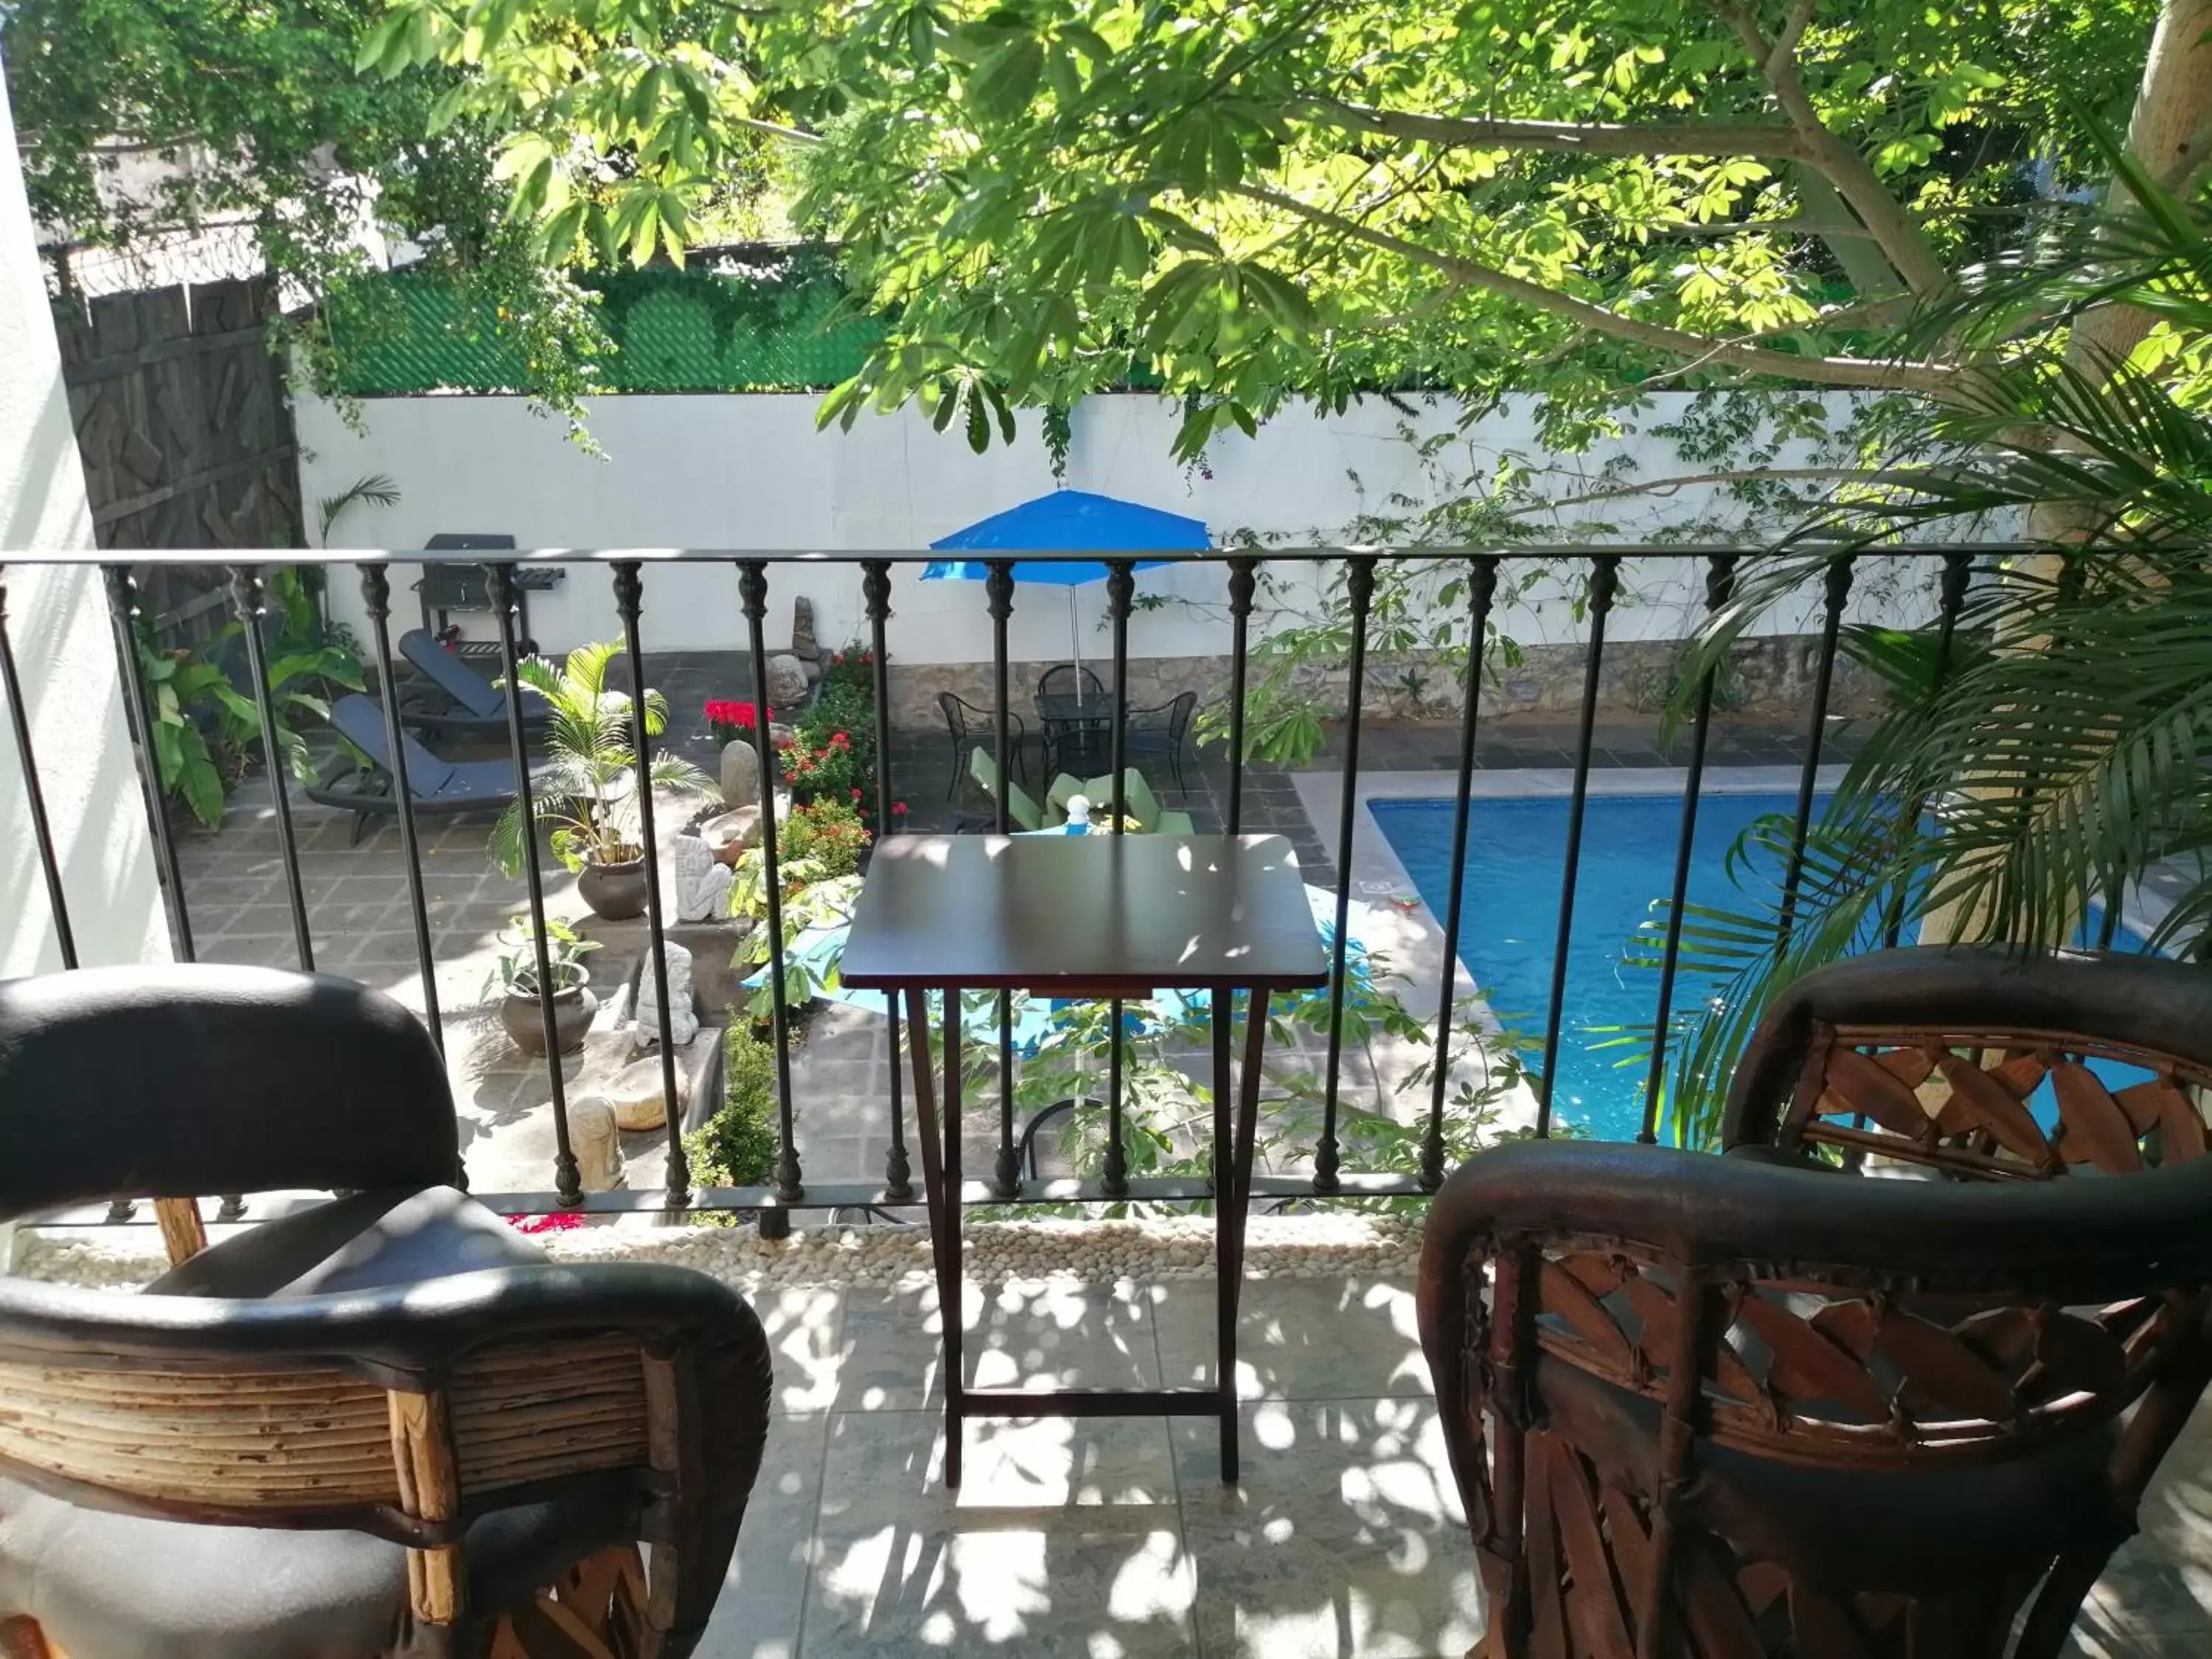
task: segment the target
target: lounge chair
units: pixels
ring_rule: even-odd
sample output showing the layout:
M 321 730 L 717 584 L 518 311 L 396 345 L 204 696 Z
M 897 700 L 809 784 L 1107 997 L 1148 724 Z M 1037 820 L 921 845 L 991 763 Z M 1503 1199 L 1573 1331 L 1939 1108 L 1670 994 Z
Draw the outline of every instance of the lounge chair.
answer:
M 1163 809 L 1149 783 L 1135 767 L 1124 769 L 1123 802 L 1125 815 L 1134 822 L 1139 832 L 1189 836 L 1196 831 L 1189 813 Z M 1110 774 L 1090 780 L 1085 788 L 1094 808 L 1110 813 L 1114 797 L 1114 781 Z
M 397 813 L 394 775 L 382 708 L 366 696 L 349 694 L 338 699 L 331 708 L 331 726 L 370 764 L 364 768 L 343 753 L 322 779 L 303 790 L 309 799 L 354 813 L 352 843 L 357 845 L 370 816 Z M 402 735 L 412 811 L 417 815 L 502 810 L 514 799 L 513 766 L 507 758 L 455 762 L 438 758 L 410 736 Z
M 1064 821 L 1067 817 L 1069 802 L 1077 796 L 1087 794 L 1088 785 L 1081 779 L 1066 773 L 1054 775 L 1046 798 L 1046 808 Z
M 978 749 L 970 753 L 969 773 L 973 780 L 994 803 L 1000 799 L 1000 790 L 1004 787 L 1007 821 L 1018 830 L 1035 831 L 1047 827 L 1044 812 L 1018 784 L 1003 781 L 995 760 L 988 750 Z M 1065 822 L 1065 811 L 1060 811 L 1057 821 Z
M 507 695 L 422 629 L 406 632 L 398 641 L 399 653 L 428 684 L 427 688 L 413 688 L 399 704 L 402 723 L 415 729 L 457 736 L 503 738 L 508 734 Z M 526 697 L 522 708 L 526 733 L 542 731 L 550 714 L 544 698 Z

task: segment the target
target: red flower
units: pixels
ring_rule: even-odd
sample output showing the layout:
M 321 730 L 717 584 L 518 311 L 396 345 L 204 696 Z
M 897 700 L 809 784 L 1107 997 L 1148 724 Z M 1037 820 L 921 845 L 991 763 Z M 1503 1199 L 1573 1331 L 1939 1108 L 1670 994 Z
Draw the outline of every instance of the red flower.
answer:
M 856 803 L 860 801 L 862 798 L 862 792 L 857 788 L 854 788 L 851 793 L 851 798 Z
M 833 665 L 842 665 L 845 659 L 842 653 L 834 653 L 830 659 Z
M 895 817 L 903 817 L 907 815 L 908 811 L 908 804 L 902 800 L 893 802 L 890 811 Z
M 537 1216 L 518 1216 L 507 1218 L 508 1223 L 519 1231 L 526 1234 L 538 1234 L 578 1229 L 585 1225 L 585 1217 L 579 1212 L 553 1212 Z
M 830 740 L 831 746 L 840 750 L 847 750 L 850 748 L 850 738 L 845 732 L 840 731 L 833 734 Z
M 757 726 L 760 723 L 761 709 L 754 702 L 746 701 L 710 700 L 704 704 L 704 715 L 710 726 L 750 728 Z M 769 718 L 773 719 L 773 711 L 769 710 Z

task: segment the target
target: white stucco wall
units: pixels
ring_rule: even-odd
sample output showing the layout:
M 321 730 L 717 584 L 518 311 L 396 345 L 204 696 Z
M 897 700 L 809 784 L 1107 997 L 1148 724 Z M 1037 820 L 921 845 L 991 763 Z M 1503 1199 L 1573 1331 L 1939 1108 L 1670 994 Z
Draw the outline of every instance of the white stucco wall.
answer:
M 94 547 L 92 525 L 3 88 L 0 85 L 0 561 L 6 563 L 8 628 L 18 662 L 34 755 L 64 869 L 65 899 L 82 964 L 165 959 L 169 953 L 145 811 L 132 763 L 102 584 L 96 568 L 38 566 L 41 551 Z M 21 759 L 9 732 L 0 728 L 0 978 L 54 969 L 63 964 L 28 814 Z
M 849 433 L 815 429 L 816 396 L 798 395 L 616 396 L 590 401 L 587 423 L 605 457 L 592 457 L 518 398 L 463 396 L 367 400 L 356 432 L 329 405 L 309 400 L 299 411 L 304 495 L 312 503 L 375 472 L 390 476 L 403 495 L 392 508 L 350 510 L 334 531 L 333 545 L 415 548 L 436 532 L 510 532 L 520 546 L 910 550 L 1054 487 L 1034 419 L 1014 443 L 976 456 L 956 434 L 937 434 L 916 411 L 864 419 Z M 1394 497 L 1432 498 L 1436 487 L 1403 432 L 1450 433 L 1458 410 L 1445 402 L 1407 414 L 1375 399 L 1333 418 L 1293 410 L 1264 425 L 1255 439 L 1218 441 L 1202 474 L 1173 459 L 1174 406 L 1148 394 L 1087 399 L 1076 411 L 1066 483 L 1203 519 L 1218 543 L 1243 531 L 1330 545 L 1362 514 L 1398 512 Z M 918 568 L 895 572 L 892 651 L 906 664 L 979 660 L 990 655 L 990 628 L 977 584 L 920 581 Z M 734 572 L 725 567 L 649 571 L 641 627 L 647 648 L 731 647 L 743 640 Z M 1218 568 L 1140 574 L 1139 592 L 1176 593 L 1217 607 L 1210 617 L 1179 607 L 1140 612 L 1132 620 L 1131 652 L 1139 657 L 1218 653 L 1227 648 L 1223 570 Z M 825 641 L 859 638 L 864 625 L 857 568 L 828 565 L 800 574 L 771 569 L 770 642 L 783 639 L 792 594 L 812 598 Z M 1626 573 L 1635 601 L 1615 617 L 1616 638 L 1678 637 L 1703 602 L 1701 574 L 1646 567 Z M 575 569 L 558 593 L 532 597 L 532 629 L 550 649 L 613 634 L 608 576 Z M 1566 463 L 1593 481 L 1625 458 L 1644 480 L 1689 471 L 1650 428 L 1679 412 L 1686 395 L 1661 393 L 1636 435 Z M 1450 442 L 1453 476 L 1482 472 L 1500 454 L 1539 452 L 1526 406 L 1496 411 Z M 1062 656 L 1069 648 L 1069 602 L 1063 592 L 1018 594 L 1009 645 L 1016 661 Z M 1711 508 L 1715 490 L 1695 488 L 1600 509 L 1631 539 L 1690 522 Z M 1580 639 L 1583 626 L 1548 586 L 1519 597 L 1505 623 L 1526 643 Z M 1085 654 L 1103 654 L 1102 584 L 1076 592 Z M 358 585 L 343 576 L 332 584 L 336 613 L 359 623 Z M 1883 602 L 1888 619 L 1905 621 L 1917 604 L 1893 597 Z M 1770 618 L 1771 631 L 1799 631 L 1803 617 Z M 467 630 L 488 637 L 488 622 L 463 617 Z M 414 612 L 404 592 L 394 608 L 403 619 Z

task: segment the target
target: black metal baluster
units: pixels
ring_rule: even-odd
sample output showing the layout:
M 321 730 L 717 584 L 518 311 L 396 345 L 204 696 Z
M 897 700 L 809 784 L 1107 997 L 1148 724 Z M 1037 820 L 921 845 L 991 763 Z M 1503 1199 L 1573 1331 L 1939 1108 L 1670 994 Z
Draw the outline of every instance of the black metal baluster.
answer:
M 1368 625 L 1374 585 L 1374 556 L 1352 556 L 1346 571 L 1352 632 L 1348 673 L 1347 710 L 1337 855 L 1337 890 L 1331 961 L 1329 1026 L 1322 1133 L 1316 1151 L 1313 1182 L 1316 1192 L 1329 1193 L 1339 1188 L 1340 1150 L 1337 1132 L 1351 873 L 1358 803 L 1356 788 L 1361 732 Z
M 1013 784 L 1015 756 L 1011 738 L 1011 694 L 1008 633 L 1015 585 L 1012 561 L 989 560 L 986 586 L 987 603 L 993 626 L 994 692 L 994 758 L 1000 773 L 994 813 L 994 832 L 1002 836 L 1010 833 L 1009 802 Z M 1020 1190 L 1020 1169 L 1015 1141 L 1015 1073 L 1010 992 L 1001 989 L 997 994 L 1000 1074 L 999 1135 L 992 1188 L 1000 1197 L 1017 1197 Z
M 156 871 L 174 959 L 186 963 L 196 960 L 196 950 L 151 730 L 155 717 L 137 646 L 137 586 L 126 566 L 111 564 L 101 567 L 116 647 L 127 731 L 137 757 L 137 771 L 156 854 Z M 112 1200 L 106 1219 L 118 1223 L 128 1221 L 136 1211 L 135 1201 L 126 1196 Z
M 24 781 L 30 819 L 49 900 L 51 915 L 64 969 L 76 969 L 79 963 L 58 861 L 33 750 L 27 712 L 24 704 L 17 665 L 7 625 L 7 588 L 5 567 L 0 567 L 0 692 L 7 700 Z
M 891 726 L 886 636 L 891 583 L 888 561 L 863 561 L 863 592 L 870 625 L 873 699 L 876 721 L 875 801 L 878 838 L 892 831 L 890 747 Z M 886 1198 L 894 1202 L 910 1201 L 914 1196 L 910 1164 L 903 1123 L 902 1038 L 899 997 L 886 994 L 890 1066 L 890 1141 L 885 1164 Z
M 1652 1046 L 1638 1141 L 1654 1144 L 1662 1091 L 1688 879 L 1699 805 L 1718 665 L 1714 663 L 1701 675 L 1697 693 L 1683 805 L 1668 908 Z M 1706 583 L 1706 611 L 1709 617 L 1717 614 L 1731 595 L 1736 554 L 1711 555 Z
M 738 561 L 741 603 L 747 624 L 752 679 L 762 708 L 753 730 L 763 788 L 761 830 L 774 1039 L 778 1085 L 779 1148 L 775 1176 L 777 1198 L 787 1206 L 802 1202 L 805 1195 L 790 1079 L 789 1028 L 779 860 L 780 823 L 776 813 L 777 766 L 775 759 L 766 707 L 767 662 L 763 630 L 768 586 L 763 561 Z M 788 1215 L 763 1216 L 763 1237 L 777 1237 L 788 1229 Z
M 243 625 L 245 647 L 262 729 L 263 757 L 269 780 L 281 857 L 283 863 L 298 963 L 302 972 L 313 972 L 314 963 L 305 896 L 289 805 L 286 763 L 272 690 L 269 679 L 261 624 L 264 608 L 264 585 L 257 566 L 234 567 L 232 577 L 233 597 Z
M 1483 555 L 1469 560 L 1469 626 L 1467 675 L 1455 792 L 1449 890 L 1443 945 L 1440 998 L 1429 1116 L 1419 1155 L 1419 1182 L 1423 1190 L 1432 1192 L 1441 1186 L 1444 1173 L 1443 1125 L 1455 1000 L 1457 954 L 1463 915 L 1463 892 L 1482 674 L 1489 618 L 1497 584 L 1498 557 Z
M 1133 599 L 1133 561 L 1121 559 L 1109 561 L 1107 589 L 1112 643 L 1112 712 L 1110 741 L 1112 835 L 1122 835 L 1127 810 L 1126 735 L 1128 620 Z M 1127 1192 L 1123 1064 L 1125 1002 L 1119 997 L 1109 1000 L 1109 1041 L 1108 1087 L 1109 1127 L 1102 1185 L 1106 1193 L 1118 1197 Z
M 1948 677 L 1957 626 L 1971 580 L 1974 556 L 1966 552 L 1946 553 L 1941 582 L 1936 641 L 1929 686 L 1930 699 L 1939 696 Z M 1885 946 L 1893 948 L 1899 945 L 1902 933 L 1908 882 L 1901 874 L 1891 899 L 1884 930 Z M 1899 823 L 1899 845 L 1911 844 L 1928 804 L 1924 793 L 1908 802 Z
M 362 588 L 368 616 L 382 703 L 387 750 L 391 757 L 398 835 L 406 870 L 410 909 L 428 1031 L 442 1058 L 445 1049 L 418 837 L 415 822 L 404 732 L 399 719 L 398 694 L 389 635 L 389 577 L 382 564 L 360 564 Z M 520 698 L 520 689 L 510 683 L 507 693 L 511 701 Z
M 1229 560 L 1228 590 L 1232 633 L 1230 697 L 1229 791 L 1224 830 L 1231 836 L 1241 834 L 1245 714 L 1249 622 L 1256 590 L 1257 558 L 1243 554 Z M 1231 1133 L 1232 1029 L 1238 1005 L 1235 992 L 1217 990 L 1208 994 L 1217 1139 L 1212 1182 L 1218 1201 L 1226 1202 L 1233 1196 Z
M 1539 1138 L 1549 1137 L 1555 1067 L 1562 1024 L 1569 951 L 1587 798 L 1595 708 L 1600 689 L 1606 623 L 1618 589 L 1620 555 L 1594 555 L 1589 597 L 1590 635 L 1579 718 L 1577 749 L 1564 859 L 1562 892 L 1540 1071 L 1536 1081 L 1538 1111 L 1535 1132 Z
M 102 567 L 121 676 L 127 726 L 140 762 L 138 772 L 145 798 L 175 960 L 189 963 L 197 960 L 196 948 L 151 732 L 155 715 L 137 649 L 136 583 L 126 565 L 108 564 Z
M 668 1136 L 665 1197 L 672 1210 L 686 1207 L 691 1200 L 684 1137 L 684 1128 L 672 1039 L 672 1011 L 652 787 L 652 753 L 647 702 L 647 684 L 639 626 L 642 586 L 638 561 L 617 561 L 613 568 L 613 586 L 629 669 L 635 795 L 646 881 L 649 949 L 658 990 L 658 1032 Z
M 510 744 L 516 785 L 516 807 L 520 817 L 526 890 L 535 958 L 542 1030 L 547 1059 L 556 1149 L 555 1166 L 556 1195 L 564 1205 L 580 1202 L 582 1195 L 579 1165 L 572 1149 L 566 1106 L 565 1086 L 554 1003 L 555 992 L 546 925 L 543 878 L 539 865 L 537 817 L 524 728 L 516 629 L 517 592 L 512 562 L 487 565 L 488 590 L 497 623 Z
M 1828 562 L 1825 582 L 1825 612 L 1813 701 L 1808 720 L 1806 753 L 1801 770 L 1791 841 L 1786 866 L 1775 948 L 1778 961 L 1786 951 L 1792 933 L 1821 753 L 1841 624 L 1850 589 L 1854 560 L 1851 555 L 1839 555 Z

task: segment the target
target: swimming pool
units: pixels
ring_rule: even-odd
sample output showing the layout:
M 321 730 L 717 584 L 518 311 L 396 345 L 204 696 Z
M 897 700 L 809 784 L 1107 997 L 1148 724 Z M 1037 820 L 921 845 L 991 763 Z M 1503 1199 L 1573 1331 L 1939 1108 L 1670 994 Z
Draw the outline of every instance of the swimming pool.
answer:
M 1626 1048 L 1595 1047 L 1617 1036 L 1616 1027 L 1650 1025 L 1656 1006 L 1658 975 L 1624 963 L 1624 946 L 1635 929 L 1669 893 L 1682 809 L 1679 796 L 1591 796 L 1587 804 L 1553 1101 L 1554 1115 L 1605 1139 L 1628 1139 L 1639 1128 L 1644 1064 L 1621 1065 Z M 1540 1042 L 1547 1011 L 1570 804 L 1565 798 L 1477 798 L 1471 802 L 1460 957 L 1499 1018 Z M 1369 810 L 1440 925 L 1449 901 L 1455 802 L 1449 799 L 1371 799 Z M 1795 811 L 1794 793 L 1708 793 L 1701 797 L 1687 891 L 1689 904 L 1740 905 L 1743 896 L 1726 868 L 1727 854 L 1744 830 L 1763 816 Z
M 1618 1046 L 1619 1027 L 1649 1027 L 1656 1013 L 1658 974 L 1624 961 L 1630 935 L 1669 895 L 1682 809 L 1679 795 L 1604 796 L 1588 799 L 1553 1096 L 1554 1116 L 1603 1139 L 1630 1139 L 1639 1127 L 1647 1060 L 1626 1059 L 1642 1049 Z M 1570 804 L 1565 797 L 1474 798 L 1471 800 L 1459 957 L 1498 1017 L 1538 1042 L 1547 1021 Z M 1686 902 L 1742 908 L 1747 893 L 1727 867 L 1728 854 L 1743 831 L 1763 816 L 1795 813 L 1795 793 L 1706 793 L 1701 796 Z M 1447 912 L 1452 858 L 1453 800 L 1372 799 L 1369 810 L 1440 927 Z M 1751 893 L 1771 892 L 1781 878 L 1779 854 L 1755 856 L 1743 876 Z M 1677 1008 L 1696 991 L 1677 982 Z M 2120 949 L 2141 945 L 2123 929 Z

